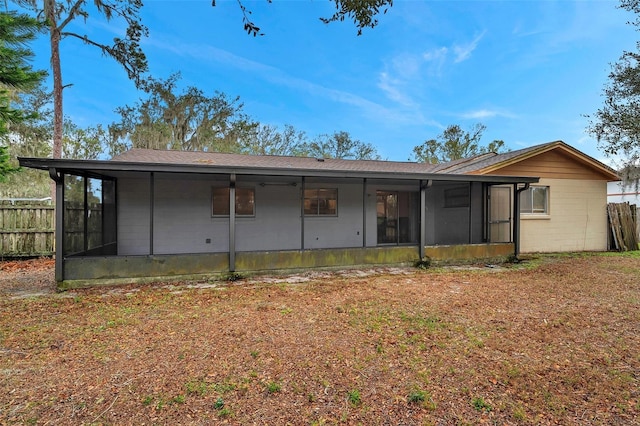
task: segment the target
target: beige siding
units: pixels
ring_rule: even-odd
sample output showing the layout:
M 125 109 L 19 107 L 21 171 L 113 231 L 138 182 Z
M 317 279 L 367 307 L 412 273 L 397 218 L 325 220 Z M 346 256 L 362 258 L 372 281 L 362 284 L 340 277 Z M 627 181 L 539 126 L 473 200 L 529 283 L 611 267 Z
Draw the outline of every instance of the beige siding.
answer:
M 549 215 L 543 218 L 533 215 L 521 215 L 521 252 L 556 252 L 579 251 L 598 251 L 607 249 L 606 181 L 597 180 L 549 179 L 542 178 L 538 185 L 549 186 Z
M 553 150 L 500 168 L 487 174 L 513 176 L 532 176 L 557 179 L 610 180 L 609 176 L 604 174 L 599 170 L 589 166 L 579 160 L 574 156 L 569 155 L 559 150 Z

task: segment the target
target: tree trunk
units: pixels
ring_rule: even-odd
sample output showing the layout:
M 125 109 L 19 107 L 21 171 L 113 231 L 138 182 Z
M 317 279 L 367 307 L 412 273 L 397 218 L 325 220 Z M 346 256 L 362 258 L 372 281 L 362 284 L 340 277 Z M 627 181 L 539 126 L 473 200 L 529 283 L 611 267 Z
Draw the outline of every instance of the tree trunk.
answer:
M 59 46 L 61 37 L 60 31 L 57 27 L 56 16 L 55 12 L 56 4 L 56 0 L 44 0 L 45 4 L 45 14 L 48 22 L 50 34 L 51 60 L 53 79 L 54 115 L 53 143 L 52 150 L 52 155 L 54 159 L 61 158 L 62 154 L 63 115 L 63 91 L 61 71 Z M 51 192 L 52 200 L 55 200 L 55 182 L 51 182 Z
M 51 5 L 47 9 L 47 18 L 49 22 L 50 28 L 51 64 L 53 76 L 54 115 L 53 150 L 53 158 L 61 158 L 62 150 L 63 114 L 63 93 L 60 59 L 60 52 L 59 48 L 60 40 L 60 32 L 55 21 L 55 15 L 52 10 L 55 6 L 55 1 L 51 0 L 46 1 Z

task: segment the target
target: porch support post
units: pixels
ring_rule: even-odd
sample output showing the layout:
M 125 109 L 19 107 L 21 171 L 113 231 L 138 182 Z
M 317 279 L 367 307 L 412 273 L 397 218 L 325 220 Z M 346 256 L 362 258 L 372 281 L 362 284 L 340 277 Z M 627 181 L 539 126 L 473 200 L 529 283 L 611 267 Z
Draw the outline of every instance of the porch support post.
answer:
M 518 185 L 514 183 L 514 191 L 515 195 L 514 200 L 514 210 L 513 214 L 514 218 L 513 229 L 514 237 L 513 235 L 514 243 L 514 256 L 517 257 L 520 253 L 520 220 L 519 203 L 520 193 L 530 188 L 530 183 L 526 183 L 522 188 L 518 189 Z
M 469 188 L 468 207 L 469 212 L 468 219 L 469 223 L 468 236 L 468 244 L 472 244 L 473 221 L 472 216 L 472 191 L 474 186 L 470 181 L 468 184 Z
M 88 178 L 85 176 L 83 176 L 83 211 L 84 209 L 83 216 L 83 251 L 86 252 L 88 251 L 88 222 L 89 217 L 88 194 L 87 196 L 88 188 Z
M 428 180 L 425 184 L 421 179 L 420 182 L 420 225 L 419 248 L 419 255 L 421 260 L 425 257 L 426 233 L 426 189 L 432 185 L 432 181 Z
M 58 174 L 55 168 L 49 168 L 49 175 L 54 181 L 56 186 L 55 199 L 55 232 L 54 236 L 55 246 L 55 279 L 58 284 L 64 280 L 64 215 L 64 174 L 62 173 Z
M 154 254 L 154 204 L 155 194 L 154 196 L 155 190 L 155 176 L 154 172 L 150 172 L 150 177 L 149 206 L 150 217 L 149 220 L 149 256 Z
M 366 221 L 367 217 L 367 178 L 363 178 L 363 191 L 362 195 L 363 199 L 362 204 L 363 202 L 363 215 L 362 238 L 362 242 L 364 248 L 365 246 L 366 249 L 367 243 L 366 235 L 367 223 Z
M 305 250 L 305 222 L 304 217 L 305 219 L 304 210 L 304 197 L 306 186 L 306 180 L 304 176 L 301 179 L 301 188 L 300 201 L 301 233 L 301 240 L 300 244 L 301 250 Z
M 236 213 L 235 209 L 236 189 L 236 176 L 233 172 L 231 175 L 230 173 L 229 194 L 229 272 L 235 272 L 235 242 Z

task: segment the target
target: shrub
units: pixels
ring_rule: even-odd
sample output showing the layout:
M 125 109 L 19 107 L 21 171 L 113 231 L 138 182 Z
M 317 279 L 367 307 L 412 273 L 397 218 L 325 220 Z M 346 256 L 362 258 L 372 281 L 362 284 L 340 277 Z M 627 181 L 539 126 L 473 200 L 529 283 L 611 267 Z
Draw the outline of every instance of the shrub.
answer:
M 414 262 L 414 267 L 424 270 L 429 269 L 431 265 L 431 259 L 429 256 L 425 256 L 420 259 Z

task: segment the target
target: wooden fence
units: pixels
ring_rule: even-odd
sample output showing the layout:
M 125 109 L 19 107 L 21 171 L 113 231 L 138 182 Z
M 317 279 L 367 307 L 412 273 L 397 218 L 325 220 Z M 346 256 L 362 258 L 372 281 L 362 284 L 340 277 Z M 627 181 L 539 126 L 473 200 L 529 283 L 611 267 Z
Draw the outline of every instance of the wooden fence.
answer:
M 54 246 L 55 215 L 54 206 L 48 205 L 0 205 L 0 257 L 29 257 L 53 255 L 55 251 Z
M 613 250 L 624 251 L 630 251 L 639 250 L 638 214 L 639 210 L 635 205 L 631 205 L 628 202 L 624 203 L 608 203 L 608 214 L 610 230 L 610 241 L 609 248 Z

